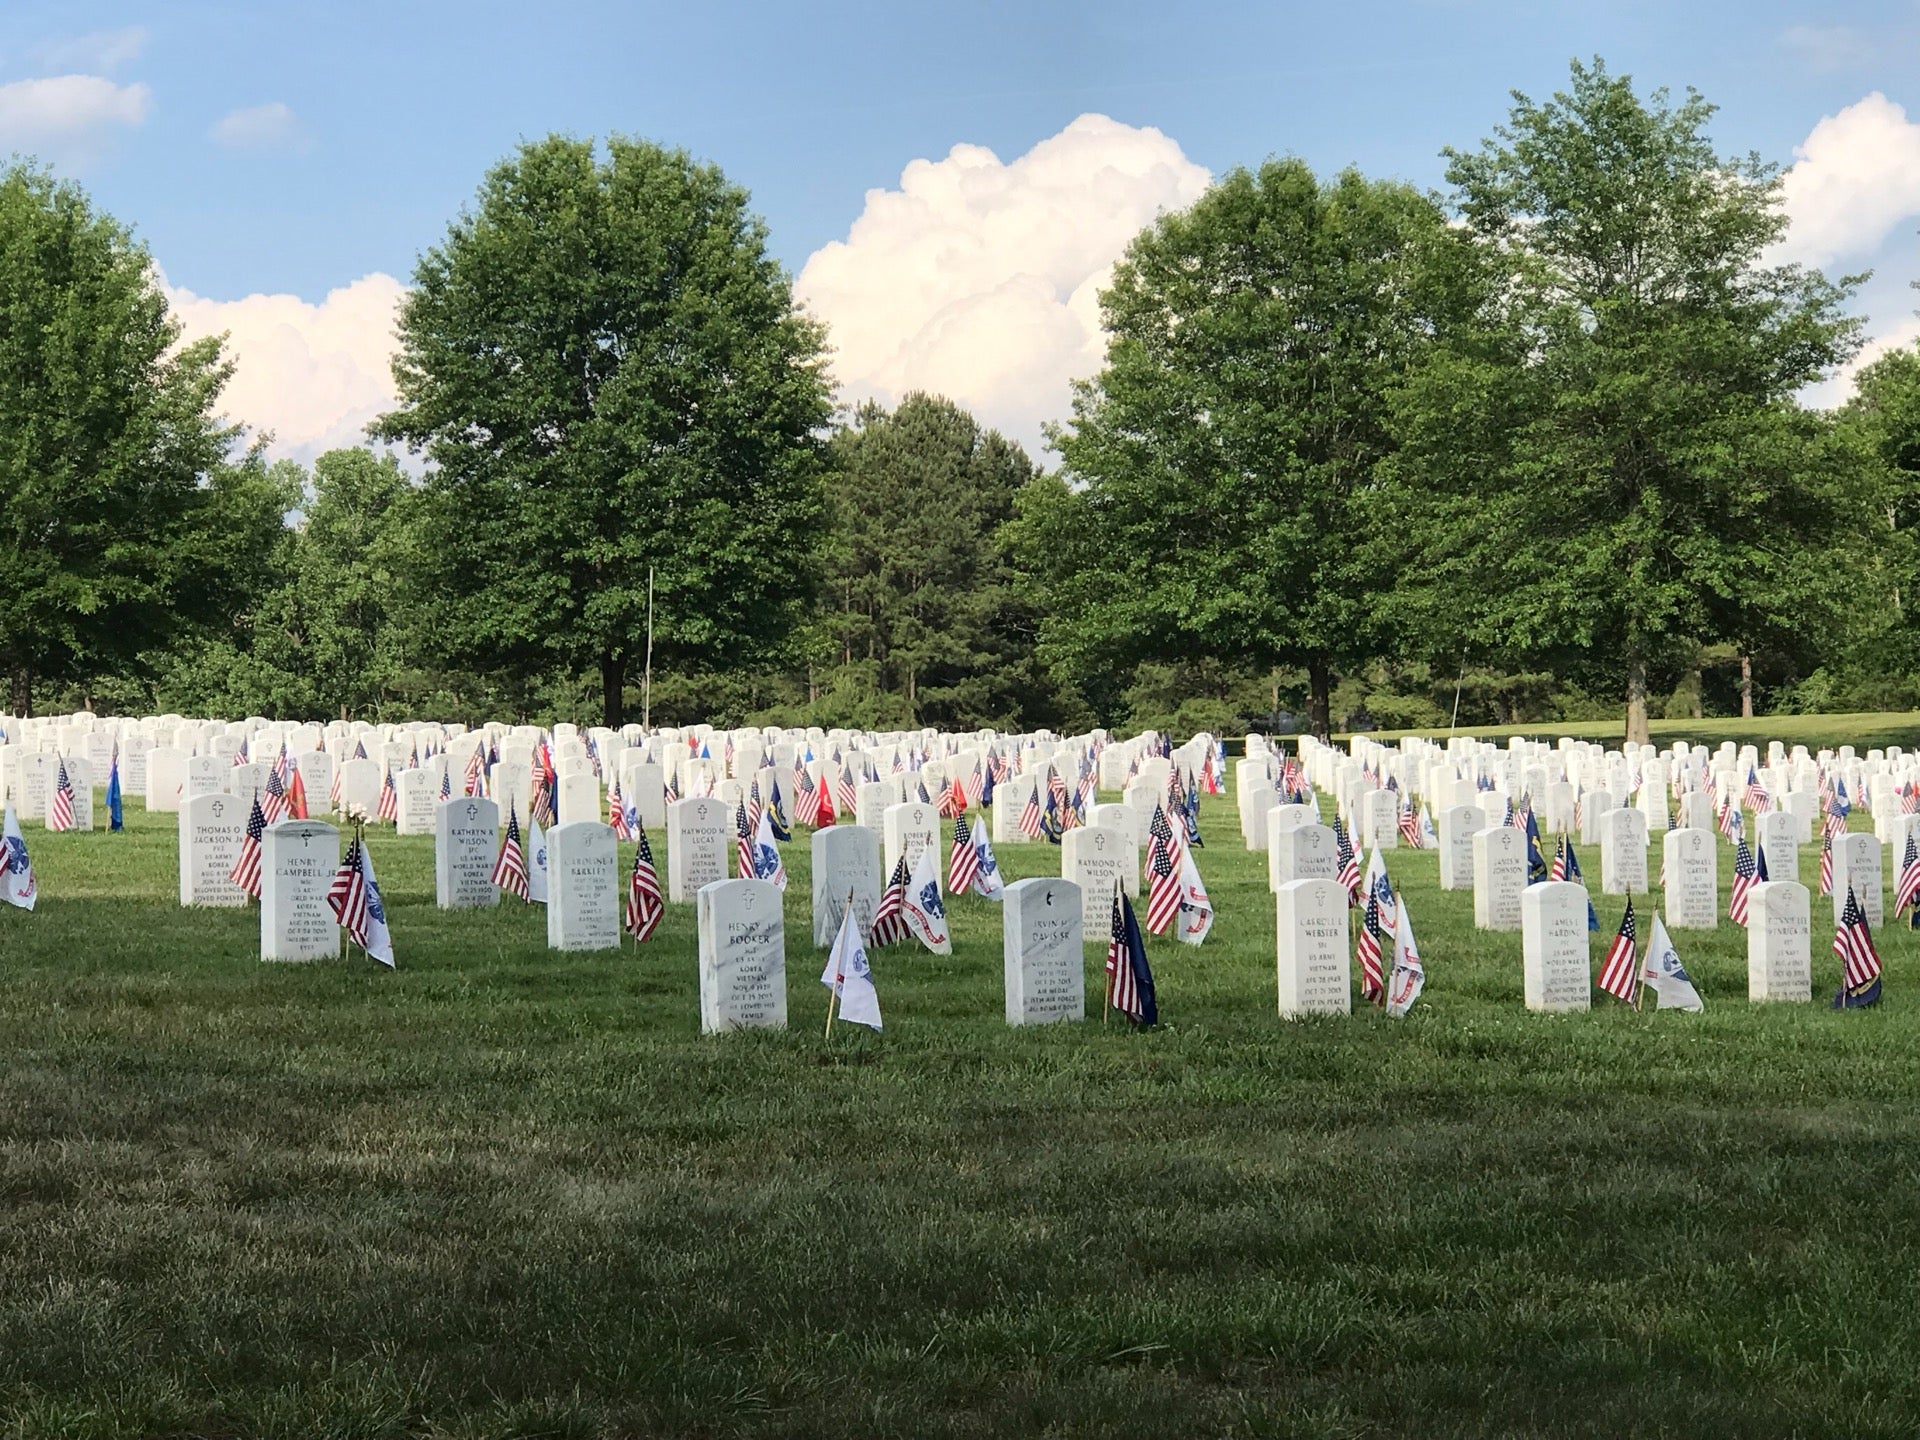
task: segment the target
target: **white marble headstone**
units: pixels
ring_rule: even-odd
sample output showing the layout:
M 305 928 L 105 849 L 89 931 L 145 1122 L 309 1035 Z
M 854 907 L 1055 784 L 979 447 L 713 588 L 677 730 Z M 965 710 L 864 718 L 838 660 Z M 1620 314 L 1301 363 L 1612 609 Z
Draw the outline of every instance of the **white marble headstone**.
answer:
M 291 820 L 267 827 L 262 839 L 261 959 L 276 961 L 308 961 L 334 958 L 339 954 L 340 936 L 337 920 L 327 902 L 327 894 L 340 860 L 339 831 L 333 826 L 317 820 Z M 229 803 L 239 804 L 235 797 L 227 796 Z
M 713 1034 L 741 1028 L 785 1028 L 787 1017 L 783 916 L 780 891 L 769 881 L 736 879 L 717 881 L 702 887 L 696 896 L 702 1033 Z
M 1347 892 L 1334 880 L 1302 879 L 1285 882 L 1276 894 L 1278 1009 L 1282 1018 L 1318 1013 L 1350 1014 L 1352 1004 Z
M 1569 881 L 1546 881 L 1527 887 L 1521 901 L 1524 988 L 1526 1008 L 1539 1012 L 1578 1011 L 1591 1008 L 1591 981 L 1588 918 L 1589 898 L 1585 886 Z
M 811 838 L 812 872 L 812 912 L 814 944 L 821 949 L 830 946 L 840 925 L 850 891 L 853 899 L 855 913 L 863 933 L 870 933 L 874 914 L 886 880 L 880 870 L 880 842 L 877 833 L 861 824 L 838 824 L 814 831 Z
M 457 797 L 438 804 L 435 819 L 435 870 L 437 906 L 443 909 L 487 908 L 497 904 L 499 892 L 491 877 L 499 845 L 499 811 L 493 800 L 483 797 Z
M 1714 831 L 1686 826 L 1668 831 L 1663 837 L 1664 916 L 1669 929 L 1714 929 L 1720 917 L 1718 878 L 1718 853 Z
M 610 826 L 593 820 L 559 824 L 546 833 L 548 860 L 547 930 L 550 949 L 577 951 L 616 949 L 620 944 L 620 879 L 616 839 Z
M 1749 994 L 1750 1001 L 1810 1001 L 1811 993 L 1810 891 L 1795 880 L 1770 880 L 1749 889 L 1747 935 Z
M 1097 933 L 1084 928 L 1083 898 L 1073 882 L 1047 876 L 1018 881 L 1006 888 L 1003 905 L 1005 1016 L 1008 1025 L 1030 1025 L 1085 1018 L 1085 980 L 1084 939 L 1110 934 L 1110 917 Z
M 187 906 L 243 907 L 248 901 L 247 893 L 228 878 L 241 848 L 248 811 L 239 799 L 222 793 L 192 797 L 178 808 L 178 860 L 180 904 Z

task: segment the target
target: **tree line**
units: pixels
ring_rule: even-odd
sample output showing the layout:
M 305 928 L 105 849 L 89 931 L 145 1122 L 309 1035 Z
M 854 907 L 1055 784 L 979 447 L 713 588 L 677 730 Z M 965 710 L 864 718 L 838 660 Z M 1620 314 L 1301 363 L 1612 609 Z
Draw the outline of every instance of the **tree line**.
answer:
M 1920 354 L 1899 350 L 1866 369 L 1846 406 L 1822 412 L 1800 397 L 1858 352 L 1857 276 L 1832 277 L 1776 258 L 1786 225 L 1776 167 L 1715 149 L 1702 97 L 1643 94 L 1596 60 L 1546 102 L 1516 95 L 1507 122 L 1477 148 L 1447 151 L 1447 194 L 1280 158 L 1224 175 L 1191 209 L 1160 217 L 1130 244 L 1101 300 L 1109 350 L 1050 435 L 1056 471 L 938 395 L 833 410 L 830 335 L 799 306 L 743 190 L 685 153 L 638 140 L 529 142 L 486 174 L 474 202 L 421 257 L 399 323 L 396 408 L 371 430 L 386 446 L 281 463 L 216 416 L 229 366 L 216 340 L 181 346 L 142 247 L 75 188 L 17 164 L 0 186 L 0 605 L 11 703 L 319 715 L 499 714 L 898 726 L 1408 727 L 1622 715 L 1630 738 L 1655 714 L 1911 705 L 1920 702 L 1920 645 L 1909 617 L 1920 446 Z

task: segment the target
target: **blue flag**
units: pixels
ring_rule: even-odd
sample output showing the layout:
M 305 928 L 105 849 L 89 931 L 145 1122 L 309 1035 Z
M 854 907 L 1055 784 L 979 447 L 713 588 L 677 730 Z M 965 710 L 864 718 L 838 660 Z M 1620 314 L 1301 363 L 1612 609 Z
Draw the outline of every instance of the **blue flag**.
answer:
M 113 753 L 110 765 L 110 774 L 106 792 L 106 800 L 110 817 L 110 831 L 117 832 L 123 830 L 123 807 L 121 783 L 118 766 L 117 746 Z
M 1119 894 L 1107 961 L 1108 977 L 1107 1003 L 1127 1015 L 1140 1027 L 1154 1026 L 1158 1019 L 1155 987 L 1142 937 L 1134 910 L 1124 894 Z

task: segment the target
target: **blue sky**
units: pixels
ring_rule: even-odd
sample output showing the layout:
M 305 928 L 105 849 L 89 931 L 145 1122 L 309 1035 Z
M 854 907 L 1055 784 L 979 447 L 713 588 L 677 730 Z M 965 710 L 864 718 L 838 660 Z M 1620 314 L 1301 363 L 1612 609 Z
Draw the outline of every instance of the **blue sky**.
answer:
M 552 3 L 113 4 L 8 0 L 0 15 L 0 147 L 43 154 L 143 235 L 194 324 L 232 329 L 249 380 L 229 398 L 299 452 L 363 423 L 381 322 L 420 249 L 435 240 L 489 165 L 525 136 L 621 131 L 687 147 L 749 187 L 779 255 L 796 274 L 866 213 L 866 248 L 822 260 L 801 291 L 848 340 L 842 380 L 881 395 L 939 380 L 1031 444 L 1069 374 L 1098 353 L 1082 333 L 1104 264 L 1157 206 L 1188 201 L 1206 175 L 1278 152 L 1440 186 L 1443 145 L 1473 146 L 1504 114 L 1513 87 L 1544 94 L 1563 81 L 1569 57 L 1598 54 L 1645 85 L 1695 86 L 1719 105 L 1718 143 L 1789 163 L 1824 117 L 1853 117 L 1830 135 L 1817 196 L 1823 264 L 1880 271 L 1864 302 L 1883 333 L 1911 318 L 1906 283 L 1920 275 L 1920 134 L 1896 108 L 1920 100 L 1920 4 L 1520 3 L 1438 0 L 1344 5 L 1057 3 L 696 5 Z M 967 145 L 971 191 L 932 222 L 901 176 L 917 160 L 937 192 L 953 146 Z M 293 413 L 274 395 L 332 387 L 340 417 Z M 970 257 L 959 276 L 934 275 L 958 249 Z M 1059 136 L 1088 114 L 1113 122 Z M 898 203 L 869 209 L 869 191 L 891 192 Z M 891 289 L 857 294 L 869 274 Z

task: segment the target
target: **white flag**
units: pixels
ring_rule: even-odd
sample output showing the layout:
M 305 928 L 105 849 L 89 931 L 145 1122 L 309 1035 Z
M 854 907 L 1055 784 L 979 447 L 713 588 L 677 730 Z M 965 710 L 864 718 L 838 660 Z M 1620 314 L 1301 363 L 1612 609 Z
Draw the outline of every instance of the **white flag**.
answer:
M 931 952 L 951 955 L 952 947 L 934 859 L 936 846 L 924 847 L 908 881 L 903 904 L 903 917 L 909 929 Z
M 877 1031 L 882 1028 L 881 1013 L 866 951 L 853 908 L 847 906 L 820 981 L 838 996 L 840 1018 L 849 1022 L 867 1025 Z
M 1669 937 L 1660 916 L 1656 913 L 1647 951 L 1643 962 L 1642 979 L 1657 993 L 1659 1010 L 1673 1009 L 1690 1012 L 1701 1012 L 1704 1006 Z
M 1438 849 L 1438 837 L 1428 808 L 1423 804 L 1421 809 L 1418 828 L 1419 840 L 1419 848 L 1426 850 Z
M 773 883 L 783 892 L 787 889 L 787 877 L 774 836 L 769 812 L 764 807 L 760 812 L 752 849 L 753 877 Z
M 1209 895 L 1201 879 L 1190 848 L 1182 845 L 1179 859 L 1180 903 L 1176 936 L 1181 942 L 1196 946 L 1203 943 L 1212 926 L 1214 914 Z
M 1000 901 L 1004 897 L 1005 885 L 990 843 L 987 825 L 983 816 L 980 823 L 974 826 L 971 833 L 978 860 L 977 870 L 972 886 L 974 893 L 991 900 Z
M 527 836 L 526 860 L 529 890 L 529 903 L 548 903 L 548 856 L 546 840 L 537 822 L 530 815 Z
M 1363 908 L 1368 897 L 1377 895 L 1388 896 L 1392 893 L 1385 869 L 1381 851 L 1377 846 L 1369 853 L 1363 874 L 1359 894 L 1359 903 Z
M 4 872 L 0 872 L 0 898 L 17 907 L 31 911 L 36 905 L 37 885 L 25 843 L 13 807 L 8 803 L 4 813 Z
M 395 967 L 389 928 L 381 894 L 375 878 L 369 850 L 363 842 L 359 847 L 359 866 L 366 894 L 366 918 L 365 933 L 360 943 L 367 954 L 391 968 Z
M 1385 1010 L 1388 1015 L 1404 1019 L 1424 989 L 1425 976 L 1404 896 L 1397 903 L 1393 964 L 1389 977 Z

